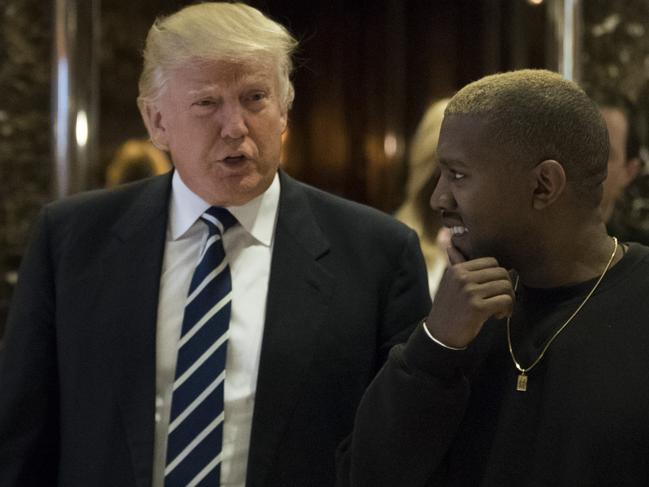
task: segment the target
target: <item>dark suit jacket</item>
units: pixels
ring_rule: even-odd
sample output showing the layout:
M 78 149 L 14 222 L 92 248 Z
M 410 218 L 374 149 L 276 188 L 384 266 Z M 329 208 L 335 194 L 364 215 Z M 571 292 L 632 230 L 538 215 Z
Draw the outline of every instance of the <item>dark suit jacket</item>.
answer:
M 167 174 L 115 190 L 85 193 L 54 203 L 44 208 L 23 262 L 8 321 L 7 346 L 0 369 L 0 487 L 54 486 L 75 487 L 143 487 L 151 485 L 154 432 L 156 314 L 171 178 Z M 429 308 L 425 269 L 415 233 L 383 214 L 308 187 L 281 173 L 281 190 L 248 466 L 247 487 L 332 486 L 335 482 L 334 452 L 338 444 L 351 432 L 355 410 L 366 386 L 383 363 L 392 344 L 403 341 Z

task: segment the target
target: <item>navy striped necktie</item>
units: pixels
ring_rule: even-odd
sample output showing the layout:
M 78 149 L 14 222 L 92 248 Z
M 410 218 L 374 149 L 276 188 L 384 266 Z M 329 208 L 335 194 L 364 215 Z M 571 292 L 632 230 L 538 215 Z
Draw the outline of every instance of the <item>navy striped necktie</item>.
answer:
M 225 366 L 231 309 L 232 291 L 230 271 L 223 245 L 222 237 L 226 230 L 236 223 L 236 219 L 224 208 L 211 207 L 200 218 L 208 227 L 209 235 L 192 278 L 184 312 L 172 397 L 165 474 L 165 487 L 219 486 L 223 435 Z

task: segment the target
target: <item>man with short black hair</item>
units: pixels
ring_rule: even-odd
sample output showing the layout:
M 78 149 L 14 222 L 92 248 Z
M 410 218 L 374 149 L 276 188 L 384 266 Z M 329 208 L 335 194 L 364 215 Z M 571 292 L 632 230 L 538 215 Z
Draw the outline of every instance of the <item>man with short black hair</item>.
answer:
M 488 76 L 467 86 L 455 95 L 446 109 L 438 146 L 441 177 L 430 201 L 452 233 L 449 268 L 443 278 L 428 318 L 417 328 L 406 344 L 393 348 L 389 360 L 365 394 L 358 411 L 353 435 L 340 454 L 340 485 L 486 487 L 517 486 L 647 486 L 649 472 L 649 248 L 621 242 L 607 234 L 599 209 L 607 164 L 608 136 L 605 124 L 596 106 L 576 84 L 544 70 L 524 70 Z

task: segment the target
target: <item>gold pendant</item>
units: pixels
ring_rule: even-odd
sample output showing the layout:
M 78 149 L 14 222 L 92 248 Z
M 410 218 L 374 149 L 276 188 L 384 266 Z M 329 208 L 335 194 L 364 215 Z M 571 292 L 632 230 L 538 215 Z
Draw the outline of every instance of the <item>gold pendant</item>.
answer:
M 524 374 L 526 373 L 522 373 L 518 375 L 517 379 L 516 390 L 518 391 L 525 392 L 527 389 L 527 385 L 528 377 Z

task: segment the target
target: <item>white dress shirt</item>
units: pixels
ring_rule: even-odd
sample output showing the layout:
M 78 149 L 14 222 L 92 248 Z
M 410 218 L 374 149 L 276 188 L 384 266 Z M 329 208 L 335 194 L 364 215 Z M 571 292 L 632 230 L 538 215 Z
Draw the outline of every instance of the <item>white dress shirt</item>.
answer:
M 227 207 L 240 223 L 226 232 L 223 241 L 230 268 L 232 283 L 232 303 L 224 391 L 223 461 L 221 467 L 221 487 L 244 487 L 263 330 L 272 252 L 280 190 L 279 178 L 276 174 L 273 182 L 266 192 L 241 207 Z M 156 346 L 156 400 L 153 487 L 163 487 L 169 419 L 178 343 L 181 332 L 184 307 L 192 276 L 208 234 L 207 226 L 198 218 L 211 206 L 192 192 L 175 172 L 173 176 L 167 232 L 159 295 Z

